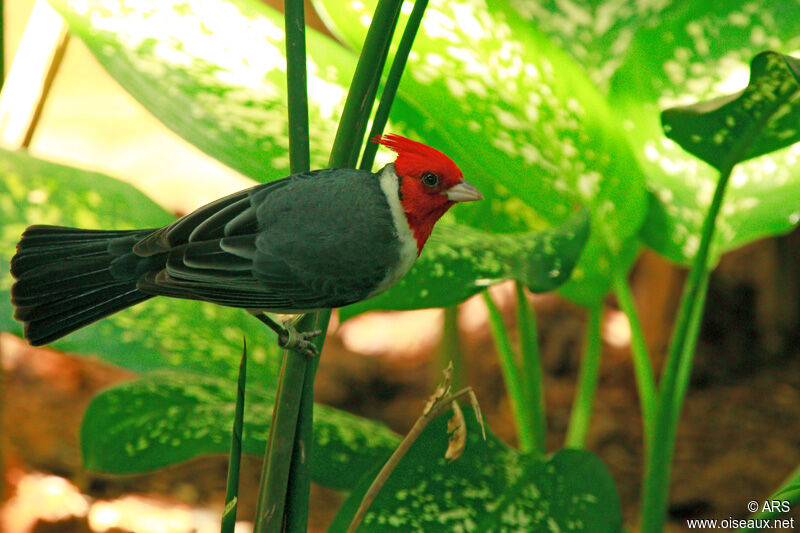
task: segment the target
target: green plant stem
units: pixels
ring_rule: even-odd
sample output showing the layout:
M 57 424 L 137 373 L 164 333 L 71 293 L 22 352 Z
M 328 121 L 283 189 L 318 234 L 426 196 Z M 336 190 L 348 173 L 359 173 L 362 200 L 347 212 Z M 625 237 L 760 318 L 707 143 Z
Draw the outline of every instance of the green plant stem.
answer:
M 387 123 L 392 104 L 400 83 L 407 61 L 408 57 L 429 0 L 416 0 L 406 25 L 391 66 L 381 97 L 378 108 L 374 116 L 368 140 L 382 134 Z M 360 168 L 368 170 L 372 168 L 378 148 L 377 144 L 368 142 L 365 147 L 361 162 Z
M 381 0 L 376 8 L 354 75 L 343 110 L 332 149 L 329 164 L 330 168 L 354 168 L 366 125 L 372 108 L 391 39 L 397 20 L 402 0 Z M 300 405 L 296 431 L 293 435 L 293 449 L 288 487 L 291 500 L 287 500 L 285 530 L 298 533 L 307 531 L 310 481 L 309 466 L 312 452 L 314 383 L 318 362 L 316 358 L 305 364 L 300 395 Z M 314 329 L 322 330 L 323 334 L 314 341 L 320 354 L 331 313 L 329 309 L 306 315 L 298 325 L 299 332 Z M 287 22 L 287 40 L 290 35 Z
M 459 306 L 455 305 L 444 308 L 443 332 L 441 346 L 441 359 L 439 368 L 436 368 L 436 375 L 441 377 L 441 372 L 450 363 L 452 363 L 453 372 L 451 382 L 453 388 L 460 389 L 464 387 L 465 379 L 464 359 L 460 344 L 458 321 Z
M 701 279 L 696 299 L 698 303 L 694 308 L 690 320 L 689 328 L 687 329 L 685 345 L 680 359 L 680 363 L 678 367 L 676 383 L 677 383 L 675 397 L 681 399 L 681 404 L 676 401 L 672 402 L 672 410 L 671 415 L 674 420 L 673 433 L 673 440 L 680 416 L 682 405 L 682 400 L 687 392 L 690 381 L 693 362 L 697 339 L 699 334 L 710 275 L 710 271 L 707 270 L 705 275 Z
M 403 0 L 380 0 L 367 33 L 360 58 L 356 67 L 335 139 L 329 165 L 332 168 L 355 168 L 369 117 L 375 98 L 391 40 Z
M 508 333 L 501 314 L 488 291 L 483 291 L 483 297 L 489 312 L 489 323 L 495 342 L 517 430 L 520 451 L 524 453 L 532 453 L 537 446 L 533 431 L 533 417 L 520 376 L 520 369 L 515 359 Z
M 527 299 L 524 286 L 517 281 L 515 284 L 517 300 L 517 321 L 520 341 L 523 383 L 526 401 L 530 405 L 532 422 L 532 429 L 535 447 L 533 451 L 540 454 L 545 453 L 546 417 L 542 367 L 538 343 L 538 331 L 536 317 Z
M 293 465 L 292 461 L 299 416 L 304 412 L 301 407 L 303 386 L 309 361 L 305 355 L 285 351 L 273 411 L 273 416 L 263 468 L 254 523 L 254 533 L 277 532 L 284 528 L 284 510 L 302 506 L 309 496 L 297 490 L 289 490 L 299 485 L 289 483 Z M 309 141 L 304 9 L 304 0 L 286 0 L 285 5 L 285 23 L 286 41 L 290 168 L 293 174 L 309 170 Z M 298 323 L 298 331 L 309 331 L 302 328 L 304 319 Z M 324 341 L 324 336 L 319 339 L 318 349 Z M 299 475 L 308 475 L 304 472 Z
M 258 496 L 254 524 L 254 533 L 270 533 L 280 531 L 284 520 L 283 516 L 286 502 L 287 487 L 298 414 L 300 408 L 301 384 L 304 377 L 304 366 L 295 362 L 303 356 L 286 350 L 284 354 L 276 392 L 272 418 Z
M 311 359 L 290 353 L 290 364 L 297 366 L 303 377 L 292 384 L 298 391 L 293 397 L 300 401 L 290 457 L 283 458 L 290 464 L 286 488 L 286 501 L 284 531 L 306 531 L 309 511 L 310 475 L 308 465 L 311 443 L 311 439 L 305 428 L 313 426 L 313 385 L 319 356 Z M 310 171 L 309 137 L 304 4 L 303 0 L 285 1 L 286 48 L 287 58 L 287 83 L 290 92 L 288 109 L 290 144 L 290 161 L 292 173 Z M 323 331 L 314 341 L 317 353 L 321 354 L 331 310 L 306 314 L 296 324 L 298 331 Z
M 295 435 L 288 488 L 288 492 L 291 497 L 287 499 L 285 532 L 306 533 L 309 513 L 310 473 L 310 461 L 312 453 L 313 430 L 314 382 L 319 362 L 319 356 L 308 360 L 305 370 L 301 395 L 300 411 Z M 313 340 L 319 354 L 321 354 L 331 314 L 330 308 L 305 315 L 298 324 L 300 331 L 321 330 L 321 334 Z
M 652 363 L 639 320 L 630 286 L 620 270 L 614 269 L 613 285 L 618 304 L 628 319 L 631 330 L 631 348 L 638 391 L 642 419 L 644 428 L 645 440 L 652 436 L 658 400 Z
M 363 119 L 357 125 L 356 135 L 357 143 L 356 148 L 352 155 L 352 164 L 354 168 L 358 161 L 359 152 L 360 153 L 372 108 L 375 102 L 377 94 L 395 30 L 398 22 L 403 1 L 401 0 L 392 6 L 391 3 L 395 0 L 387 0 L 387 4 L 386 13 L 392 16 L 391 22 L 388 25 L 386 34 L 382 36 L 383 46 L 380 61 L 376 68 L 376 75 L 368 89 L 369 95 L 369 101 L 368 113 L 363 115 Z M 380 2 L 376 9 L 376 17 L 377 12 L 380 7 Z M 393 103 L 393 97 L 388 103 Z
M 659 398 L 651 445 L 646 459 L 641 514 L 641 533 L 660 533 L 663 529 L 667 506 L 669 482 L 675 437 L 685 394 L 688 386 L 696 341 L 705 300 L 705 296 L 710 272 L 708 266 L 709 254 L 717 216 L 721 207 L 727 182 L 733 168 L 732 164 L 722 170 L 711 204 L 703 223 L 699 248 L 691 267 L 681 301 L 676 321 L 676 326 L 667 356 L 659 389 Z
M 601 333 L 602 303 L 600 302 L 589 309 L 589 318 L 586 333 L 584 353 L 580 367 L 575 399 L 572 409 L 570 420 L 565 441 L 565 448 L 580 448 L 584 447 L 593 408 L 593 402 L 599 375 L 599 368 L 602 348 Z
M 245 340 L 239 370 L 237 385 L 237 393 L 232 434 L 231 450 L 229 456 L 229 464 L 226 487 L 225 505 L 221 522 L 221 533 L 234 533 L 237 510 L 239 478 L 241 456 L 246 377 L 246 342 Z
M 304 2 L 300 0 L 287 0 L 284 5 L 285 13 L 288 108 L 290 168 L 292 173 L 305 172 L 310 170 L 308 101 L 307 90 L 306 49 L 304 13 Z

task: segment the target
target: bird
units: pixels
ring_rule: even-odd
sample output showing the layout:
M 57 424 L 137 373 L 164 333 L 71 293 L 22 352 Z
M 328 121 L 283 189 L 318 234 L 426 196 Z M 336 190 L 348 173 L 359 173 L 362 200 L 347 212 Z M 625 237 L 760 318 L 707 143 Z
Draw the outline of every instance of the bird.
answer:
M 383 134 L 370 139 L 396 153 L 396 159 L 378 171 L 347 169 L 319 169 L 254 186 L 213 201 L 161 228 L 125 230 L 93 230 L 47 225 L 31 225 L 23 233 L 11 262 L 11 299 L 17 320 L 23 323 L 23 334 L 32 346 L 48 344 L 93 322 L 157 296 L 197 300 L 247 310 L 278 333 L 278 345 L 314 356 L 316 350 L 310 339 L 319 332 L 297 332 L 288 320 L 281 326 L 267 313 L 296 314 L 349 305 L 382 293 L 398 282 L 411 268 L 440 217 L 454 204 L 484 199 L 481 193 L 465 179 L 457 165 L 441 151 L 397 134 Z

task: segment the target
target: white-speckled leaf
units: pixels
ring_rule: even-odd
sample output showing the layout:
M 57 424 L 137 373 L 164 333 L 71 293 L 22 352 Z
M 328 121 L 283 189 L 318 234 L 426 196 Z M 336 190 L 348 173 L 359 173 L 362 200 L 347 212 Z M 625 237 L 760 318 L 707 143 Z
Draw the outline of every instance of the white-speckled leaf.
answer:
M 672 260 L 688 264 L 694 256 L 700 241 L 700 229 L 719 176 L 715 169 L 687 153 L 677 144 L 664 136 L 659 119 L 661 110 L 727 96 L 746 88 L 751 59 L 767 47 L 787 54 L 800 49 L 800 37 L 796 23 L 800 18 L 800 4 L 793 0 L 779 0 L 767 3 L 748 1 L 672 3 L 661 14 L 656 23 L 641 27 L 629 47 L 625 60 L 612 81 L 609 97 L 618 109 L 652 190 L 652 205 L 642 233 L 645 243 Z M 790 230 L 800 219 L 800 175 L 797 164 L 800 145 L 795 145 L 742 163 L 734 169 L 718 219 L 712 253 L 714 257 L 725 251 L 762 237 Z
M 51 0 L 51 4 L 66 18 L 71 32 L 80 37 L 114 78 L 164 124 L 205 152 L 244 174 L 260 181 L 269 181 L 289 174 L 288 131 L 283 15 L 256 0 Z M 325 167 L 356 60 L 352 53 L 315 32 L 308 31 L 308 49 L 312 57 L 308 63 L 309 113 L 313 130 L 310 135 L 312 168 Z
M 655 18 L 669 2 L 662 0 L 645 1 L 639 0 L 593 0 L 589 2 L 554 0 L 498 0 L 507 2 L 523 19 L 544 33 L 557 45 L 567 52 L 583 66 L 590 78 L 601 91 L 605 92 L 615 71 L 621 64 L 637 29 Z
M 126 474 L 147 472 L 204 455 L 229 453 L 237 384 L 233 380 L 181 372 L 160 372 L 104 391 L 93 398 L 84 415 L 80 438 L 85 467 L 90 471 L 114 474 Z M 314 415 L 314 432 L 311 474 L 314 481 L 332 488 L 349 489 L 355 486 L 365 472 L 387 458 L 399 443 L 399 437 L 382 424 L 322 405 L 316 404 Z M 269 432 L 274 393 L 260 384 L 246 389 L 245 412 L 242 448 L 244 453 L 260 456 L 264 453 Z
M 279 354 L 274 335 L 244 311 L 204 303 L 164 298 L 155 298 L 92 324 L 54 343 L 54 348 L 86 355 L 91 355 L 134 371 L 143 371 L 168 367 L 178 367 L 236 379 L 242 336 L 246 335 L 251 346 L 251 375 L 255 379 L 275 379 Z M 20 153 L 0 151 L 0 261 L 7 266 L 0 271 L 0 330 L 22 335 L 22 325 L 14 320 L 9 291 L 13 280 L 7 268 L 23 230 L 30 224 L 49 224 L 75 226 L 90 229 L 126 229 L 161 226 L 175 219 L 142 193 L 128 184 L 100 174 L 43 161 Z
M 459 165 L 466 176 L 488 199 L 453 211 L 457 221 L 496 231 L 525 231 L 536 228 L 537 216 L 554 225 L 564 221 L 578 204 L 588 206 L 592 215 L 592 231 L 587 249 L 563 292 L 585 303 L 596 301 L 606 292 L 611 260 L 637 232 L 646 209 L 643 179 L 620 126 L 621 121 L 577 64 L 513 11 L 506 3 L 480 0 L 432 0 L 425 12 L 391 116 L 393 121 L 449 154 Z M 318 0 L 314 2 L 338 31 L 354 47 L 364 40 L 368 16 L 376 1 L 352 2 Z M 511 214 L 499 223 L 493 220 L 499 212 Z
M 254 0 L 52 0 L 53 5 L 65 16 L 73 32 L 82 38 L 108 72 L 152 113 L 174 131 L 204 151 L 243 173 L 261 181 L 279 178 L 288 173 L 288 125 L 286 103 L 284 43 L 282 14 Z M 307 28 L 312 167 L 324 167 L 357 58 L 355 52 Z M 523 231 L 543 228 L 541 219 L 523 202 L 506 194 L 504 203 L 497 202 L 491 218 L 485 220 L 487 228 Z M 389 161 L 392 156 L 383 151 L 383 162 Z
M 667 109 L 662 114 L 662 124 L 666 135 L 684 149 L 722 171 L 740 162 L 784 148 L 800 141 L 800 59 L 773 52 L 762 52 L 751 61 L 749 85 L 742 91 L 715 99 Z
M 583 250 L 589 234 L 589 217 L 586 210 L 581 210 L 564 224 L 548 231 L 519 234 L 500 234 L 481 231 L 465 225 L 440 222 L 435 228 L 422 253 L 410 271 L 390 290 L 371 299 L 340 309 L 340 319 L 345 320 L 368 310 L 404 310 L 434 307 L 445 307 L 458 304 L 489 286 L 511 279 L 521 282 L 532 292 L 546 292 L 554 290 L 567 281 Z
M 524 456 L 509 448 L 488 431 L 485 442 L 471 409 L 464 408 L 467 425 L 467 444 L 462 456 L 451 463 L 444 456 L 448 443 L 446 426 L 449 415 L 443 415 L 429 425 L 400 462 L 376 498 L 358 531 L 362 533 L 371 532 L 499 532 L 503 531 L 617 533 L 621 530 L 621 509 L 616 489 L 610 475 L 600 460 L 588 451 L 561 450 L 548 460 Z M 344 504 L 329 530 L 333 533 L 345 532 L 373 476 L 367 475 Z

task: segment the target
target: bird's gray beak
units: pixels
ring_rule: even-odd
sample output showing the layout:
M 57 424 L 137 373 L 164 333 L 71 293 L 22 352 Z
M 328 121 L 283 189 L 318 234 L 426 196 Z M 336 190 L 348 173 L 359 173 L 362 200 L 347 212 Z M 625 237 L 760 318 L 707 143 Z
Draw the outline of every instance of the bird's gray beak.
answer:
M 455 202 L 462 202 L 482 200 L 484 197 L 475 187 L 463 179 L 462 180 L 441 193 L 447 196 L 448 200 Z

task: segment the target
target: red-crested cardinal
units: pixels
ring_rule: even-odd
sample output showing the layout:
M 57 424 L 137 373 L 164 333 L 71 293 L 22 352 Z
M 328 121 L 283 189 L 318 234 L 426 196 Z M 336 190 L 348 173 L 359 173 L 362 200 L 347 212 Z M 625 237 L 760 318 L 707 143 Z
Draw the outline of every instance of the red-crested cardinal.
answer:
M 16 281 L 10 292 L 16 318 L 24 323 L 24 336 L 34 345 L 44 345 L 104 317 L 158 295 L 205 301 L 249 310 L 278 332 L 280 345 L 312 352 L 307 336 L 297 335 L 268 318 L 263 312 L 294 313 L 344 306 L 369 298 L 390 288 L 410 270 L 439 218 L 455 203 L 483 199 L 479 191 L 465 180 L 456 164 L 439 150 L 397 135 L 389 134 L 372 139 L 397 153 L 396 161 L 375 173 L 363 170 L 323 169 L 294 175 L 237 192 L 206 205 L 160 229 L 109 231 L 38 225 L 30 226 L 23 234 L 11 263 L 11 272 Z

